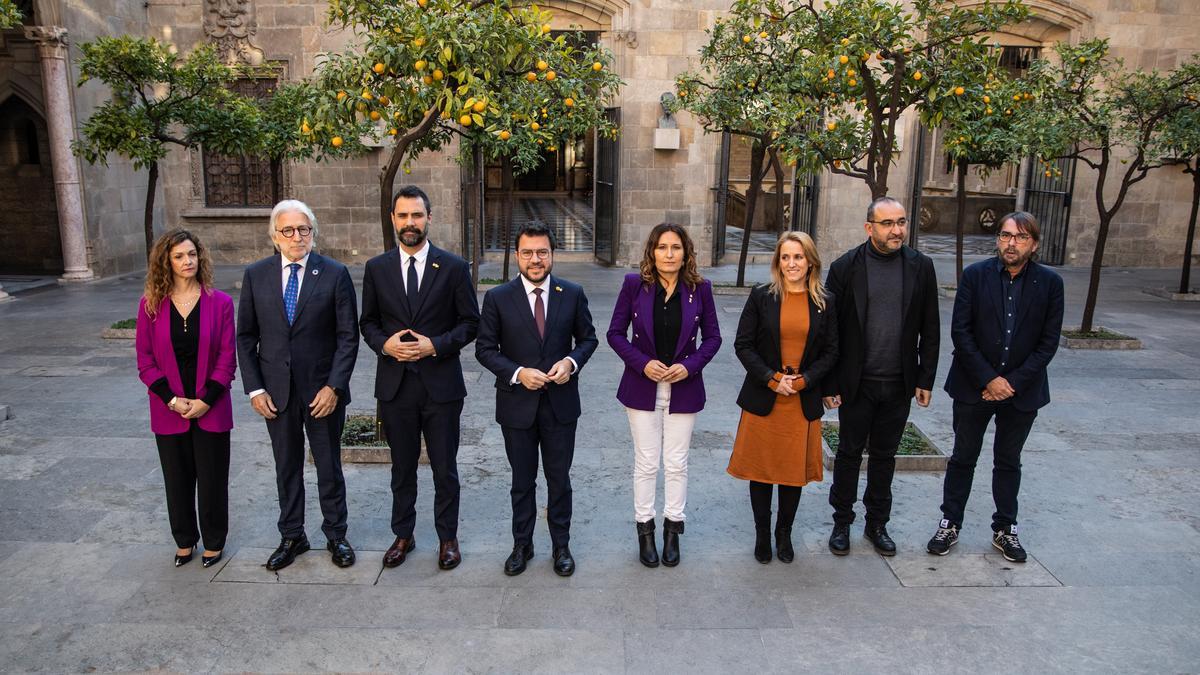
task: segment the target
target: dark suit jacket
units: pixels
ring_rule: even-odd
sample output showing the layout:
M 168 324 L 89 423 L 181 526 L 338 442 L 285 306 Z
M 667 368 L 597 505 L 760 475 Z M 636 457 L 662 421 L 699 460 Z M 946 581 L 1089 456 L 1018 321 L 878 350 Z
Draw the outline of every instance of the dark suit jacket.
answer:
M 509 384 L 518 367 L 531 367 L 546 372 L 556 362 L 568 356 L 578 364 L 578 370 L 564 385 L 548 384 L 546 392 L 556 419 L 563 424 L 575 421 L 581 413 L 577 378 L 598 344 L 585 293 L 579 285 L 552 275 L 545 287 L 550 295 L 547 310 L 544 340 L 539 338 L 531 309 L 520 277 L 487 292 L 484 299 L 479 332 L 476 344 L 476 359 L 496 376 L 496 421 L 504 426 L 524 429 L 534 425 L 541 392 L 529 390 L 519 383 Z
M 954 345 L 953 360 L 944 388 L 954 400 L 966 403 L 978 403 L 988 382 L 998 376 L 1005 377 L 1016 393 L 1010 400 L 1018 410 L 1033 411 L 1045 406 L 1050 400 L 1046 368 L 1058 349 L 1064 310 L 1064 289 L 1061 277 L 1049 268 L 1032 261 L 1027 264 L 1006 365 L 1002 367 L 1005 324 L 1002 274 L 1007 274 L 998 258 L 976 262 L 964 270 L 956 294 L 950 333 Z
M 440 403 L 463 399 L 466 395 L 459 355 L 462 349 L 474 339 L 478 330 L 479 310 L 467 263 L 460 257 L 431 245 L 415 308 L 409 306 L 405 292 L 405 277 L 398 247 L 371 259 L 366 264 L 363 291 L 363 304 L 360 326 L 363 337 L 371 349 L 379 355 L 374 396 L 385 402 L 394 398 L 407 371 L 405 364 L 382 352 L 384 344 L 394 334 L 405 329 L 411 329 L 430 338 L 437 354 L 414 363 L 431 400 Z
M 609 344 L 626 365 L 618 387 L 617 398 L 626 407 L 638 410 L 655 410 L 657 384 L 644 374 L 645 365 L 657 358 L 653 313 L 656 290 L 655 286 L 645 284 L 637 272 L 626 275 L 616 302 L 606 337 Z M 682 285 L 675 291 L 682 294 L 681 329 L 676 345 L 674 362 L 682 364 L 689 374 L 686 378 L 671 385 L 670 412 L 688 414 L 700 412 L 706 403 L 706 394 L 702 371 L 719 350 L 722 340 L 710 281 L 702 280 L 694 290 Z
M 768 385 L 775 373 L 783 371 L 780 332 L 781 298 L 770 293 L 768 285 L 760 285 L 753 289 L 742 312 L 734 342 L 736 354 L 747 372 L 737 400 L 738 406 L 760 417 L 770 413 L 778 396 Z M 822 382 L 836 363 L 838 355 L 837 317 L 832 300 L 827 297 L 825 310 L 821 309 L 809 298 L 809 327 L 800 369 L 805 381 L 805 388 L 799 393 L 805 417 L 811 421 L 820 419 L 824 412 L 822 401 Z
M 936 374 L 940 340 L 939 315 L 936 278 L 932 261 L 926 256 L 904 245 L 901 250 L 903 265 L 901 351 L 904 388 L 912 394 L 916 388 L 932 390 Z M 823 396 L 841 395 L 844 401 L 853 401 L 857 396 L 866 350 L 864 333 L 868 298 L 866 260 L 868 242 L 845 253 L 830 266 L 826 286 L 837 305 L 839 349 L 838 364 L 825 382 Z
M 250 265 L 244 273 L 238 309 L 237 350 L 246 394 L 265 388 L 278 409 L 283 410 L 289 403 L 290 382 L 294 384 L 304 406 L 311 402 L 321 388 L 327 385 L 337 389 L 341 405 L 350 403 L 350 380 L 358 352 L 356 298 L 353 283 L 346 267 L 337 261 L 313 252 L 309 257 L 299 295 L 293 325 L 288 325 L 283 301 L 282 258 L 277 254 Z

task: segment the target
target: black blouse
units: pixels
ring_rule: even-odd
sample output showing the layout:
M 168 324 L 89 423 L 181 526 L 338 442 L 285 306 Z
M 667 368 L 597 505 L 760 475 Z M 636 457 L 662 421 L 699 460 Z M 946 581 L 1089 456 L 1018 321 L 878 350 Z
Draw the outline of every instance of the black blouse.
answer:
M 197 360 L 199 350 L 200 310 L 203 292 L 185 322 L 172 301 L 170 304 L 171 338 L 173 349 L 184 391 L 183 398 L 197 398 L 195 389 Z M 226 390 L 222 385 L 210 379 L 206 382 L 203 395 L 198 397 L 211 407 Z M 152 384 L 150 389 L 167 405 L 175 395 L 171 392 L 167 378 L 163 377 Z
M 656 286 L 653 316 L 656 354 L 658 360 L 668 366 L 673 365 L 676 346 L 681 330 L 682 319 L 681 288 L 677 285 L 675 291 L 669 299 L 666 296 L 666 290 L 660 282 Z

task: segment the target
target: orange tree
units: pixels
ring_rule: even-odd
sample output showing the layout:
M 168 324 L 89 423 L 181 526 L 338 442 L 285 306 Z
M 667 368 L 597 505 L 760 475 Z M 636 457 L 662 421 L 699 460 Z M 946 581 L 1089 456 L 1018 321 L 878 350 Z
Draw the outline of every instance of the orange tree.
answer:
M 1184 294 L 1192 292 L 1190 283 L 1191 259 L 1193 253 L 1198 209 L 1200 205 L 1200 93 L 1183 91 L 1182 94 L 1187 103 L 1168 118 L 1161 140 L 1164 147 L 1163 154 L 1173 158 L 1172 164 L 1182 167 L 1183 172 L 1190 175 L 1192 179 L 1192 201 L 1185 243 L 1179 288 L 1179 293 Z
M 17 6 L 10 0 L 0 0 L 0 29 L 16 27 L 21 24 L 22 16 Z
M 194 148 L 202 147 L 223 154 L 240 154 L 254 145 L 257 114 L 253 104 L 227 89 L 241 71 L 221 62 L 211 44 L 200 47 L 185 57 L 178 56 L 169 46 L 152 39 L 123 36 L 102 38 L 80 45 L 83 57 L 78 63 L 80 72 L 79 87 L 95 78 L 111 89 L 112 98 L 96 109 L 81 127 L 79 140 L 73 142 L 73 151 L 88 162 L 106 164 L 110 152 L 130 159 L 135 169 L 149 170 L 144 213 L 144 232 L 148 256 L 153 243 L 153 208 L 160 162 L 171 147 Z
M 1099 223 L 1080 331 L 1092 331 L 1103 259 L 1111 223 L 1123 205 L 1132 187 L 1146 178 L 1150 171 L 1174 159 L 1163 135 L 1172 116 L 1186 108 L 1193 107 L 1200 92 L 1200 56 L 1169 72 L 1128 71 L 1120 60 L 1109 56 L 1107 40 L 1095 39 L 1073 46 L 1059 43 L 1056 61 L 1040 60 L 1034 63 L 1029 76 L 1036 86 L 1041 103 L 1034 108 L 1034 117 L 1027 127 L 1029 146 L 1039 148 L 1042 159 L 1068 158 L 1082 162 L 1095 171 L 1094 197 Z
M 966 178 L 970 167 L 975 166 L 984 175 L 1006 163 L 1017 162 L 1029 152 L 1021 140 L 1028 137 L 1024 127 L 1032 121 L 1031 112 L 1037 100 L 1024 80 L 1011 78 L 998 64 L 998 50 L 958 62 L 967 71 L 943 78 L 954 84 L 940 91 L 929 90 L 920 111 L 922 123 L 942 129 L 943 149 L 956 168 L 956 282 L 961 279 L 963 264 L 963 243 L 966 214 Z M 1043 169 L 1049 177 L 1057 170 L 1050 162 L 1043 162 Z M 975 50 L 984 47 L 976 42 L 962 45 L 962 50 Z
M 390 218 L 392 191 L 397 171 L 424 151 L 442 148 L 457 135 L 465 152 L 479 147 L 488 158 L 508 157 L 518 172 L 528 171 L 541 161 L 541 149 L 556 146 L 591 129 L 604 134 L 616 134 L 604 115 L 604 106 L 621 82 L 611 69 L 611 54 L 596 46 L 580 46 L 581 40 L 551 35 L 550 14 L 533 6 L 516 8 L 510 0 L 330 0 L 328 19 L 332 27 L 353 31 L 358 38 L 348 52 L 330 56 L 318 68 L 308 86 L 307 104 L 298 109 L 294 124 L 319 160 L 365 152 L 364 138 L 385 139 L 390 153 L 380 173 L 379 209 L 385 249 L 396 245 Z
M 738 263 L 737 286 L 743 286 L 751 231 L 764 176 L 770 166 L 775 166 L 781 178 L 777 142 L 795 121 L 811 113 L 812 102 L 803 97 L 789 95 L 797 75 L 788 62 L 797 49 L 795 23 L 774 3 L 756 0 L 734 2 L 728 15 L 717 20 L 707 32 L 709 40 L 700 50 L 700 70 L 681 73 L 676 77 L 676 98 L 672 108 L 687 110 L 695 116 L 707 132 L 725 132 L 748 139 L 751 144 L 750 166 L 742 245 Z
M 1019 0 L 999 0 L 966 10 L 952 0 L 914 0 L 906 4 L 884 0 L 843 0 L 833 3 L 806 0 L 789 2 L 786 15 L 798 34 L 791 64 L 796 74 L 789 94 L 820 102 L 822 106 L 809 108 L 810 118 L 792 126 L 792 132 L 780 138 L 785 150 L 811 171 L 826 167 L 832 172 L 864 180 L 874 199 L 888 194 L 890 169 L 897 146 L 897 130 L 902 115 L 911 108 L 923 109 L 946 92 L 976 92 L 984 84 L 978 62 L 987 56 L 988 33 L 1028 17 L 1028 11 Z M 779 1 L 760 3 L 769 8 L 767 17 L 784 10 Z M 934 110 L 930 115 L 946 117 L 955 110 Z

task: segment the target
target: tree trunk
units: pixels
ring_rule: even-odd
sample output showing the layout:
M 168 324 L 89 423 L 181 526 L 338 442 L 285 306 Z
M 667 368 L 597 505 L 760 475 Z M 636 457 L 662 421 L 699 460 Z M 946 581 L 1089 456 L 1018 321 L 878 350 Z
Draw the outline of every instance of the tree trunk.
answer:
M 774 207 L 775 223 L 780 232 L 790 229 L 784 225 L 784 200 L 783 196 L 784 192 L 784 175 L 781 161 L 780 161 L 777 150 L 773 148 L 771 151 L 771 166 L 773 170 L 775 179 L 775 200 Z
M 1101 208 L 1099 214 L 1100 220 L 1097 239 L 1090 271 L 1088 288 L 1080 330 L 1087 333 L 1093 329 L 1094 314 L 1098 296 L 1098 292 L 1104 252 L 1110 225 L 1114 212 L 1107 212 Z
M 755 141 L 751 151 L 750 183 L 746 199 L 745 215 L 743 224 L 744 228 L 738 266 L 736 285 L 740 287 L 744 286 L 745 276 L 745 269 L 748 258 L 748 250 L 751 239 L 751 233 L 757 202 L 758 195 L 761 190 L 765 152 L 762 142 Z
M 966 178 L 968 167 L 967 159 L 958 159 L 957 166 L 956 227 L 956 287 L 960 283 L 963 269 L 964 241 L 964 223 L 966 215 Z M 920 223 L 915 223 L 910 226 L 917 227 Z
M 380 193 L 379 202 L 384 252 L 397 246 L 394 229 L 391 220 L 393 191 L 395 178 L 408 147 L 416 140 L 427 134 L 437 121 L 439 112 L 436 108 L 431 108 L 417 125 L 409 129 L 402 135 L 397 137 L 387 163 L 381 171 L 379 181 Z
M 270 159 L 271 190 L 272 192 L 272 203 L 276 204 L 281 201 L 282 179 L 282 169 L 283 163 L 282 159 L 276 157 Z
M 1194 243 L 1198 211 L 1200 204 L 1200 155 L 1196 159 L 1196 168 L 1190 169 L 1193 179 L 1193 185 L 1192 202 L 1183 260 L 1179 293 L 1190 293 L 1190 276 L 1191 260 Z
M 501 216 L 502 220 L 502 234 L 504 245 L 503 280 L 507 282 L 510 277 L 510 262 L 513 243 L 512 239 L 513 189 L 513 173 L 511 160 L 507 157 L 502 160 L 502 183 L 503 199 Z
M 148 177 L 144 216 L 144 234 L 146 246 L 146 251 L 147 261 L 149 262 L 151 252 L 154 242 L 153 219 L 153 207 L 155 199 L 156 187 L 159 171 L 157 161 L 150 163 Z

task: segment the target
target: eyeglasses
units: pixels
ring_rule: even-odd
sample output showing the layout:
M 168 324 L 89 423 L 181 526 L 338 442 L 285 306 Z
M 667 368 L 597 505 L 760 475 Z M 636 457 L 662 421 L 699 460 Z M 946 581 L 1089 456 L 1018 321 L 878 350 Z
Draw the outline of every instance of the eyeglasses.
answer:
M 1023 232 L 1019 233 L 1001 232 L 998 235 L 999 240 L 1003 242 L 1008 242 L 1014 239 L 1020 243 L 1028 243 L 1032 238 L 1030 234 Z
M 549 259 L 551 255 L 551 250 L 545 249 L 533 250 L 523 249 L 518 251 L 518 254 L 522 260 L 528 261 L 535 257 L 542 259 Z
M 905 227 L 908 223 L 907 218 L 900 218 L 895 220 L 871 221 L 867 221 L 872 223 L 881 225 L 885 228 L 891 228 L 896 226 Z
M 300 234 L 301 238 L 307 238 L 312 234 L 313 228 L 309 226 L 292 227 L 291 226 L 275 230 L 284 237 L 289 239 L 293 238 L 296 233 Z

